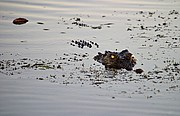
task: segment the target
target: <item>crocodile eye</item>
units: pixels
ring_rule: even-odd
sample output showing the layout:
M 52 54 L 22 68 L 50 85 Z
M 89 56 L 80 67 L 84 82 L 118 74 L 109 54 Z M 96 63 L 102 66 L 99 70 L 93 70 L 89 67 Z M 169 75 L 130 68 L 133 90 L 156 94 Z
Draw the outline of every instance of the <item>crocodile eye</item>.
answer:
M 131 58 L 134 59 L 135 59 L 134 55 L 132 55 Z
M 114 59 L 116 57 L 113 55 L 111 55 L 111 58 Z
M 134 55 L 132 55 L 131 58 L 135 60 L 136 59 Z
M 133 54 L 131 57 L 131 60 L 134 62 L 138 61 L 137 60 Z

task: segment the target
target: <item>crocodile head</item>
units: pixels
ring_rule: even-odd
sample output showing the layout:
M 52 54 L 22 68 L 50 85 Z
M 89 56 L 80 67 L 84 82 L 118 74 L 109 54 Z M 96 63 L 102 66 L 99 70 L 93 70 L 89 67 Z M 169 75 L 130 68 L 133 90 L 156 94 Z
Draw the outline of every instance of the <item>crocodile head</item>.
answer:
M 131 54 L 128 50 L 124 50 L 120 52 L 115 52 L 107 51 L 106 50 L 104 54 L 99 52 L 98 55 L 95 56 L 94 59 L 96 61 L 103 64 L 104 66 L 105 64 L 105 68 L 109 68 L 120 69 L 132 70 L 135 65 L 137 60 L 135 58 L 132 53 Z

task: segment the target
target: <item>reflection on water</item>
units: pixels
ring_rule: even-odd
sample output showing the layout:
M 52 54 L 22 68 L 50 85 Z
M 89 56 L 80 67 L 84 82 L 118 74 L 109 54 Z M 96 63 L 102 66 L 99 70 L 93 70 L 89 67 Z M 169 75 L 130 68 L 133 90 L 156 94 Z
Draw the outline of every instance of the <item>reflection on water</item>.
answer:
M 0 1 L 0 75 L 1 79 L 0 83 L 0 115 L 60 115 L 77 115 L 81 114 L 88 115 L 120 115 L 118 114 L 127 115 L 159 115 L 179 115 L 179 100 L 180 60 L 179 56 L 180 40 L 179 20 L 180 16 L 179 1 L 176 0 L 172 1 L 162 0 L 164 1 L 129 0 L 125 1 L 121 0 L 99 0 L 83 1 L 79 0 L 75 1 L 71 0 L 65 1 L 54 0 L 38 1 L 32 0 L 30 1 L 19 0 L 15 1 Z M 99 51 L 104 52 L 105 50 L 120 51 L 126 48 L 133 53 L 138 60 L 134 69 L 141 68 L 145 71 L 143 74 L 137 74 L 133 71 L 119 70 L 107 70 L 100 64 L 94 61 L 93 58 Z M 30 21 L 25 24 L 21 25 L 15 25 L 11 22 L 18 17 L 26 18 Z M 85 46 L 81 46 L 82 42 Z M 26 111 L 26 113 L 21 112 Z

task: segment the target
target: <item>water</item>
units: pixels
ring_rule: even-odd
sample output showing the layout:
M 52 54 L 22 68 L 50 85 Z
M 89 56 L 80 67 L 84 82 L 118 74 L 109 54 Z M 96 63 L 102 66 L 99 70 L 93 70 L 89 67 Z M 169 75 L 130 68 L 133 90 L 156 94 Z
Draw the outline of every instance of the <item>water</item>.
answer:
M 171 1 L 165 0 L 155 0 L 151 1 L 141 0 L 130 0 L 126 1 L 120 0 L 97 0 L 85 1 L 79 0 L 75 1 L 71 0 L 55 0 L 37 1 L 33 0 L 29 1 L 20 0 L 14 1 L 6 1 L 0 0 L 0 68 L 0 116 L 42 115 L 87 115 L 105 116 L 108 115 L 120 115 L 124 116 L 128 115 L 140 115 L 147 116 L 158 115 L 177 116 L 180 114 L 179 110 L 180 104 L 179 100 L 180 82 L 179 66 L 180 60 L 180 35 L 179 24 L 180 12 L 180 1 L 176 0 Z M 102 65 L 94 61 L 93 58 L 99 51 L 104 52 L 105 50 L 120 51 L 126 48 L 133 53 L 138 60 L 137 65 L 133 68 L 143 68 L 144 74 L 136 74 L 132 71 L 121 70 L 115 71 L 106 70 Z M 91 48 L 85 47 L 82 49 L 71 45 L 71 40 L 79 40 L 92 41 L 99 44 L 98 48 L 94 46 Z M 11 22 L 17 17 L 23 17 L 29 19 L 28 23 L 21 25 L 15 25 Z M 81 24 L 86 24 L 86 26 L 79 26 L 72 23 L 77 22 Z M 45 65 L 34 65 L 38 63 L 42 63 Z M 81 21 L 75 21 L 78 17 Z M 27 67 L 28 63 L 31 67 Z M 57 68 L 59 64 L 60 68 Z

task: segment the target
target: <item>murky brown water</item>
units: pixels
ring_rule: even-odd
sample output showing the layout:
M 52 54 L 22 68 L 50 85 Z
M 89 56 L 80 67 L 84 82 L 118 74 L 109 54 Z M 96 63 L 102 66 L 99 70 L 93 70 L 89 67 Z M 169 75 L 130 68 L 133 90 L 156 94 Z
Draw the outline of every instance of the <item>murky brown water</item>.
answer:
M 15 115 L 19 116 L 24 115 L 91 115 L 103 116 L 108 115 L 138 115 L 165 115 L 174 116 L 179 115 L 180 99 L 180 64 L 180 27 L 180 1 L 176 0 L 172 1 L 165 0 L 161 1 L 131 0 L 126 1 L 116 0 L 111 1 L 109 0 L 78 1 L 68 0 L 70 1 L 56 0 L 38 1 L 32 0 L 28 2 L 23 0 L 16 1 L 0 1 L 0 115 Z M 144 70 L 144 74 L 137 74 L 133 71 L 119 70 L 107 70 L 99 63 L 93 60 L 93 56 L 97 55 L 98 51 L 103 52 L 106 50 L 119 51 L 127 49 L 134 54 L 138 61 L 134 69 L 141 68 Z M 15 25 L 11 22 L 18 17 L 27 18 L 28 22 L 22 25 Z M 74 42 L 83 40 L 91 44 L 91 47 L 87 46 L 81 47 Z

